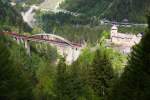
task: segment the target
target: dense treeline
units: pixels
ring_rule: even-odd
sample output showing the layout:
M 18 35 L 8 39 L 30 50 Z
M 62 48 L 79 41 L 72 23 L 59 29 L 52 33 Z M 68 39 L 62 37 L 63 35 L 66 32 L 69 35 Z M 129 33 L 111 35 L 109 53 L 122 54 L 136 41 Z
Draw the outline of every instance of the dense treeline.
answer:
M 0 65 L 1 69 L 0 80 L 0 98 L 2 98 L 4 100 L 41 100 L 41 98 L 45 98 L 50 95 L 50 90 L 51 92 L 53 78 L 55 74 L 53 74 L 55 70 L 54 71 L 54 66 L 56 59 L 57 55 L 56 50 L 51 47 L 47 47 L 46 50 L 44 44 L 40 49 L 36 50 L 34 46 L 36 44 L 32 44 L 32 48 L 31 56 L 27 55 L 26 52 L 22 46 L 23 46 L 23 44 L 17 45 L 11 38 L 9 39 L 2 35 L 0 35 L 0 58 L 1 56 Z
M 1 69 L 0 72 L 0 98 L 4 100 L 11 100 L 9 99 L 16 100 L 26 100 L 24 99 L 32 100 L 33 94 L 31 93 L 32 89 L 32 85 L 27 73 L 26 72 L 22 70 L 21 66 L 18 65 L 23 64 L 23 62 L 20 63 L 18 60 L 18 62 L 13 59 L 12 56 L 12 55 L 9 50 L 11 45 L 10 46 L 10 42 L 7 41 L 6 38 L 1 35 L 0 36 L 0 59 L 1 57 L 0 64 Z
M 149 7 L 150 5 L 149 0 L 122 0 L 124 1 L 120 0 L 65 0 L 65 2 L 60 6 L 63 8 L 67 9 L 67 10 L 83 14 L 90 16 L 96 16 L 101 18 L 105 18 L 114 21 L 122 21 L 123 19 L 127 19 L 131 22 L 139 22 L 141 23 L 146 22 L 145 13 L 146 11 L 150 9 Z

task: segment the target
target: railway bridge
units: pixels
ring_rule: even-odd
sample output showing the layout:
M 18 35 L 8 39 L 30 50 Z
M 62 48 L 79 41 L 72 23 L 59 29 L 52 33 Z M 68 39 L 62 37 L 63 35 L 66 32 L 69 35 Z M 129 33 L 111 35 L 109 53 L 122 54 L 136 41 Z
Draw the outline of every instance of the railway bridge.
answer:
M 4 33 L 9 35 L 10 36 L 15 40 L 16 40 L 19 45 L 22 42 L 23 43 L 25 48 L 27 52 L 27 54 L 31 55 L 30 54 L 30 41 L 32 42 L 39 43 L 43 43 L 53 46 L 57 48 L 57 52 L 62 56 L 66 58 L 66 63 L 70 64 L 78 58 L 80 54 L 81 50 L 84 47 L 81 44 L 72 42 L 62 37 L 57 35 L 44 33 L 42 34 L 28 35 L 24 35 L 18 34 L 15 32 L 4 32 Z

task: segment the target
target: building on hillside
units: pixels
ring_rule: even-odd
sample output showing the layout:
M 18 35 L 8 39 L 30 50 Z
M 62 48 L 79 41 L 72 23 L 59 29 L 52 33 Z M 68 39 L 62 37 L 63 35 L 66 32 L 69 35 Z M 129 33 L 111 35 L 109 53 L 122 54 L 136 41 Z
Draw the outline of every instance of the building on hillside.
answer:
M 116 25 L 113 25 L 111 29 L 111 36 L 110 34 L 111 43 L 112 43 L 121 47 L 122 49 L 123 47 L 123 51 L 121 48 L 120 51 L 124 53 L 129 53 L 131 50 L 132 46 L 134 46 L 134 45 L 139 43 L 142 37 L 142 34 L 140 33 L 136 35 L 135 35 L 128 33 L 120 33 L 119 34 L 118 29 Z

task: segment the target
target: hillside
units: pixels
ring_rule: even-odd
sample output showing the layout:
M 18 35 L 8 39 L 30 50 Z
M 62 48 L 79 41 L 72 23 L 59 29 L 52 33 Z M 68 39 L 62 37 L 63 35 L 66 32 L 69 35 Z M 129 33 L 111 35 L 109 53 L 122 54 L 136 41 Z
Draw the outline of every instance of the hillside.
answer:
M 8 1 L 9 0 L 0 0 L 0 30 L 17 30 L 22 31 L 20 30 L 27 31 L 31 31 L 31 29 L 23 20 L 21 14 L 15 9 L 17 8 L 12 7 Z
M 131 22 L 137 22 L 141 23 L 146 22 L 145 13 L 149 8 L 150 10 L 150 1 L 148 0 L 66 0 L 65 2 L 61 4 L 61 7 L 68 10 L 75 12 L 81 13 L 86 15 L 89 16 L 95 16 L 108 19 L 111 20 L 122 21 L 123 19 L 127 19 Z

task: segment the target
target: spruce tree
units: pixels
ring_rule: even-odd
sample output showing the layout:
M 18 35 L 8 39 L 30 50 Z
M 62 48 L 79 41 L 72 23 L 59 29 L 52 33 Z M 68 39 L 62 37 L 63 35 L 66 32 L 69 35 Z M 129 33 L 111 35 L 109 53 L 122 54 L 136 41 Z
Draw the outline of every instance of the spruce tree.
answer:
M 68 66 L 68 68 L 66 68 L 66 65 L 64 61 L 66 60 L 62 59 L 61 59 L 57 67 L 57 71 L 56 78 L 55 86 L 56 100 L 92 100 L 90 99 L 89 98 L 89 92 L 85 83 L 81 77 L 80 74 L 79 70 L 79 68 L 80 70 L 78 61 L 73 63 L 72 65 Z
M 95 94 L 102 98 L 103 100 L 108 94 L 108 92 L 111 85 L 111 82 L 113 78 L 113 70 L 110 59 L 109 58 L 106 51 L 102 49 L 101 50 L 97 50 L 92 64 L 91 67 L 89 74 L 89 83 L 93 90 L 94 90 Z
M 7 41 L 6 42 L 6 38 L 4 36 L 0 35 L 0 98 L 3 100 L 31 100 L 32 98 L 32 96 L 30 84 L 28 80 L 23 73 L 23 71 L 19 68 L 22 66 L 16 66 L 15 61 L 14 63 L 12 59 L 10 59 L 10 54 L 11 56 L 9 49 L 9 47 L 11 43 Z
M 70 69 L 69 80 L 68 84 L 70 93 L 69 96 L 71 100 L 78 100 L 80 98 L 87 98 L 87 95 L 85 95 L 89 92 L 87 91 L 86 90 L 86 85 L 82 78 L 81 77 L 80 71 L 78 70 L 80 70 L 79 65 L 79 61 L 74 62 L 70 67 L 69 65 Z
M 124 72 L 120 78 L 116 83 L 114 86 L 110 95 L 108 98 L 108 100 L 150 100 L 150 14 L 148 17 L 148 24 L 149 24 L 148 28 L 141 41 L 139 44 L 133 47 L 133 50 L 129 59 L 128 64 L 125 69 Z
M 57 70 L 56 74 L 55 89 L 56 96 L 56 100 L 69 100 L 68 93 L 69 95 L 68 86 L 68 73 L 66 68 L 67 66 L 65 63 L 65 59 L 63 58 L 61 58 L 58 65 L 57 64 L 57 68 L 56 72 Z

